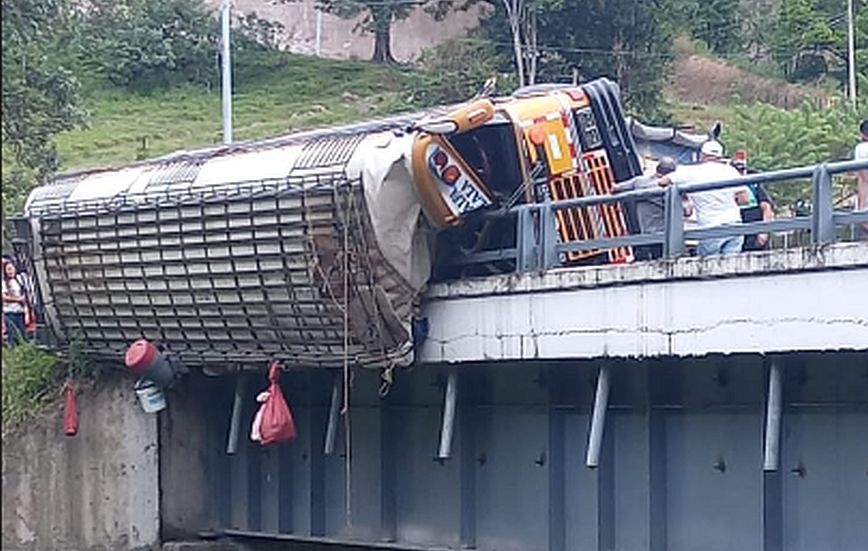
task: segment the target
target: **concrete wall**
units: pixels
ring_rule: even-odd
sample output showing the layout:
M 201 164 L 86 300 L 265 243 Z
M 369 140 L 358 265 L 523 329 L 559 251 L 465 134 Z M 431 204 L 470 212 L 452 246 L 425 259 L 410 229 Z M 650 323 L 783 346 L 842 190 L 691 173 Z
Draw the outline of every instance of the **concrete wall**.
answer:
M 143 413 L 132 389 L 132 379 L 119 376 L 100 383 L 96 390 L 80 393 L 78 397 L 80 430 L 76 437 L 63 436 L 60 408 L 29 428 L 25 433 L 4 438 L 2 454 L 2 526 L 4 550 L 65 551 L 153 549 L 159 544 L 157 416 Z
M 225 407 L 218 407 L 211 398 L 217 390 L 218 379 L 203 375 L 197 369 L 181 379 L 167 394 L 168 407 L 160 416 L 160 466 L 161 488 L 160 505 L 162 524 L 162 534 L 164 541 L 194 539 L 201 532 L 206 532 L 214 528 L 213 509 L 209 500 L 211 481 L 208 477 L 210 460 L 225 449 L 225 435 L 209 434 L 209 420 L 214 417 L 226 418 L 229 410 Z M 245 421 L 242 431 L 250 430 Z
M 451 13 L 445 20 L 439 22 L 421 9 L 417 9 L 406 19 L 393 24 L 392 42 L 393 54 L 398 61 L 406 61 L 416 58 L 424 48 L 428 48 L 456 37 L 463 36 L 478 23 L 480 10 L 478 7 L 464 12 Z M 235 0 L 232 5 L 238 10 L 245 13 L 256 12 L 260 17 L 281 23 L 286 28 L 282 40 L 291 52 L 314 55 L 316 51 L 316 37 L 317 13 L 314 0 L 282 3 L 259 0 Z M 343 59 L 369 59 L 373 52 L 373 36 L 356 29 L 361 18 L 354 20 L 345 20 L 329 14 L 322 14 L 320 54 L 324 57 Z M 207 4 L 218 8 L 222 0 L 205 0 Z

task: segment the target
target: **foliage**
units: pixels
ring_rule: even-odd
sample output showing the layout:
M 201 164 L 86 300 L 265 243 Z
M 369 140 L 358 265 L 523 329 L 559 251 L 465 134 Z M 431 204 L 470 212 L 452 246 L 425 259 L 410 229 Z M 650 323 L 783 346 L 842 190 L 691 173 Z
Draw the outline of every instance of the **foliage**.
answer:
M 371 60 L 378 63 L 395 63 L 391 48 L 391 29 L 393 24 L 408 17 L 414 8 L 427 4 L 428 0 L 420 0 L 416 2 L 405 0 L 317 0 L 316 4 L 318 9 L 345 19 L 353 19 L 362 16 L 356 29 L 374 35 L 374 51 Z M 285 3 L 299 0 L 278 0 Z
M 4 0 L 2 24 L 2 122 L 3 186 L 4 216 L 12 208 L 20 205 L 24 194 L 37 181 L 45 177 L 58 167 L 58 161 L 53 140 L 57 133 L 74 128 L 83 122 L 84 114 L 79 107 L 78 83 L 69 70 L 59 63 L 53 53 L 66 20 L 65 3 L 61 0 Z
M 832 77 L 842 84 L 848 80 L 847 67 L 848 48 L 847 37 L 847 16 L 844 3 L 827 0 L 782 0 L 774 32 L 770 36 L 770 44 L 774 59 L 783 69 L 788 79 L 794 81 L 814 81 Z M 864 0 L 854 0 L 856 50 L 858 79 L 868 79 L 868 66 L 859 61 L 868 61 L 868 3 Z
M 466 0 L 458 3 L 452 1 L 440 2 L 439 7 L 456 7 L 462 11 L 480 2 L 488 3 L 491 8 L 493 24 L 489 24 L 489 29 L 500 27 L 500 34 L 509 39 L 517 78 L 519 86 L 536 84 L 539 64 L 545 52 L 541 50 L 539 40 L 540 22 L 552 16 L 555 11 L 563 7 L 564 0 Z
M 187 83 L 214 85 L 219 84 L 219 52 L 220 42 L 219 23 L 214 14 L 201 0 L 92 0 L 87 8 L 78 12 L 74 34 L 69 39 L 83 70 L 95 74 L 117 86 L 146 91 Z M 262 62 L 262 55 L 275 52 L 282 26 L 259 18 L 255 13 L 236 16 L 232 38 L 233 58 L 239 67 L 259 66 Z
M 100 365 L 92 362 L 85 356 L 81 340 L 73 339 L 63 354 L 55 354 L 44 349 L 32 342 L 24 342 L 13 347 L 3 348 L 2 369 L 2 424 L 4 433 L 39 415 L 49 406 L 53 404 L 59 399 L 63 384 L 67 379 L 86 384 L 94 383 L 106 374 Z
M 814 0 L 783 0 L 780 10 L 777 27 L 772 37 L 773 56 L 784 69 L 789 80 L 814 80 L 825 74 L 828 69 L 826 55 L 833 52 L 836 36 L 823 14 L 816 9 Z
M 2 416 L 3 432 L 31 418 L 57 398 L 61 380 L 60 372 L 57 368 L 59 361 L 58 357 L 41 349 L 37 345 L 27 342 L 3 350 L 2 365 Z
M 82 44 L 86 51 L 82 61 L 115 85 L 143 88 L 150 88 L 171 85 L 181 81 L 213 83 L 217 75 L 215 55 L 217 47 L 216 23 L 202 4 L 194 0 L 93 0 L 81 17 L 81 25 L 83 29 Z
M 723 137 L 730 151 L 741 148 L 747 150 L 751 166 L 761 170 L 770 170 L 851 158 L 853 148 L 858 139 L 859 111 L 843 103 L 837 107 L 822 109 L 807 103 L 797 110 L 786 110 L 762 104 L 736 106 L 723 125 Z M 804 183 L 798 185 L 780 185 L 770 187 L 770 191 L 781 205 L 792 205 L 810 199 L 810 184 Z M 838 196 L 846 194 L 851 183 L 841 180 L 841 184 L 847 186 L 838 190 Z
M 777 11 L 781 0 L 744 0 L 741 9 L 742 14 L 741 21 L 741 32 L 743 36 L 743 50 L 754 60 L 762 59 L 769 62 L 768 55 L 771 44 L 771 37 L 775 30 L 777 22 Z
M 709 45 L 713 52 L 720 54 L 726 54 L 739 50 L 742 42 L 742 20 L 739 0 L 697 0 L 690 8 L 690 26 L 693 36 L 702 40 Z
M 542 57 L 539 70 L 542 77 L 549 81 L 562 80 L 575 69 L 582 81 L 601 76 L 611 77 L 619 83 L 624 93 L 627 104 L 633 111 L 645 115 L 652 115 L 659 106 L 660 91 L 671 56 L 672 30 L 665 22 L 665 0 L 656 3 L 636 2 L 628 0 L 612 0 L 608 2 L 564 2 L 539 18 L 539 33 L 551 47 L 541 46 Z M 582 21 L 583 25 L 576 25 L 575 21 Z
M 427 105 L 452 103 L 466 100 L 474 95 L 489 77 L 498 76 L 498 89 L 511 91 L 512 85 L 509 75 L 498 74 L 503 61 L 489 42 L 472 37 L 468 39 L 459 39 L 451 40 L 439 46 L 424 51 L 417 64 L 420 70 L 415 76 L 412 88 L 412 98 L 415 103 Z

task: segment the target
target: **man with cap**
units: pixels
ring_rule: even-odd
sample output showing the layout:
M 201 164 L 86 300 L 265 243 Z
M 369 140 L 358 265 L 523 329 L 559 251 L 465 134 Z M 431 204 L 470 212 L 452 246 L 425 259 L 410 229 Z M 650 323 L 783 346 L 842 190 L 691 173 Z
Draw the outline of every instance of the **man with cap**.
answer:
M 858 184 L 857 191 L 857 210 L 868 210 L 868 170 L 862 170 L 857 173 Z M 868 160 L 868 119 L 863 119 L 860 124 L 859 130 L 861 136 L 861 140 L 856 146 L 854 150 L 854 160 Z M 868 238 L 868 223 L 862 223 L 858 229 L 859 238 L 864 239 Z
M 641 199 L 636 202 L 636 213 L 641 233 L 646 234 L 663 232 L 665 227 L 664 194 Z M 656 188 L 665 185 L 663 178 L 676 170 L 676 161 L 670 157 L 661 157 L 658 162 L 654 173 L 638 176 L 632 179 L 614 186 L 613 193 L 618 193 L 635 190 Z M 635 247 L 635 259 L 640 260 L 650 260 L 662 257 L 662 243 Z
M 749 192 L 743 185 L 719 189 L 691 193 L 687 195 L 686 214 L 696 213 L 698 227 L 703 229 L 731 224 L 741 223 L 740 202 L 739 197 L 747 197 Z M 717 140 L 709 140 L 702 145 L 700 152 L 700 163 L 692 165 L 682 165 L 673 173 L 667 177 L 670 182 L 681 185 L 722 181 L 735 179 L 741 176 L 735 168 L 725 161 L 723 147 Z M 696 252 L 701 256 L 741 252 L 744 240 L 742 234 L 727 237 L 701 239 Z

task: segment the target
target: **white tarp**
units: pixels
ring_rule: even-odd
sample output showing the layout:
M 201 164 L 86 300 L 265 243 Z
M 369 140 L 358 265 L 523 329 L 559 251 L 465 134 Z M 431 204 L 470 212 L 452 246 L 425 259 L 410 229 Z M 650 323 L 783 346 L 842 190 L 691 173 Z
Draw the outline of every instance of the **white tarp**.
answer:
M 383 256 L 417 292 L 423 289 L 431 273 L 430 229 L 424 219 L 421 206 L 410 171 L 412 135 L 395 136 L 391 131 L 367 137 L 359 146 L 347 166 L 347 173 L 350 178 L 361 177 L 368 209 L 376 240 Z

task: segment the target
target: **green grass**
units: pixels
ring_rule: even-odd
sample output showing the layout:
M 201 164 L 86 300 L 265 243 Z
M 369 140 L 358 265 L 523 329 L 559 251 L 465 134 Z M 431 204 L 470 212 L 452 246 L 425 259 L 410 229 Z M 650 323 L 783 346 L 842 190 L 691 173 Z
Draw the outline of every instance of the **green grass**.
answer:
M 299 129 L 343 123 L 406 110 L 411 106 L 410 96 L 415 77 L 411 72 L 367 63 L 332 61 L 286 54 L 268 68 L 261 68 L 254 74 L 237 76 L 233 104 L 233 134 L 236 141 L 267 137 Z M 191 149 L 219 143 L 222 139 L 220 89 L 190 86 L 141 94 L 119 89 L 92 86 L 84 93 L 85 107 L 89 114 L 88 128 L 63 133 L 56 138 L 63 170 L 122 164 L 183 149 Z

